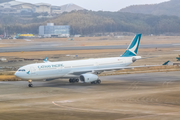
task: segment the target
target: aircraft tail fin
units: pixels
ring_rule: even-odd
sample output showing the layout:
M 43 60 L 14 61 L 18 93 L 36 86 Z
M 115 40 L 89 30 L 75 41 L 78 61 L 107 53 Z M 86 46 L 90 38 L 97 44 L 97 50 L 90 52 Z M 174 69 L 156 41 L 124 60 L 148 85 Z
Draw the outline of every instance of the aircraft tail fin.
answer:
M 131 43 L 123 55 L 120 56 L 123 57 L 129 57 L 136 56 L 138 51 L 139 46 L 141 38 L 141 35 L 143 34 L 137 34 L 134 39 L 133 39 Z

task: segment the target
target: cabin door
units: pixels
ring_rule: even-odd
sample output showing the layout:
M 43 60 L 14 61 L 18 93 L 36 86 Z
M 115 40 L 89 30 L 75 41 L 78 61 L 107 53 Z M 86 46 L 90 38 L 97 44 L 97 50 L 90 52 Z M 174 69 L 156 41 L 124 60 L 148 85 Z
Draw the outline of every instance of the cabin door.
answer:
M 31 67 L 30 70 L 30 74 L 35 74 L 36 73 L 36 69 L 33 67 Z

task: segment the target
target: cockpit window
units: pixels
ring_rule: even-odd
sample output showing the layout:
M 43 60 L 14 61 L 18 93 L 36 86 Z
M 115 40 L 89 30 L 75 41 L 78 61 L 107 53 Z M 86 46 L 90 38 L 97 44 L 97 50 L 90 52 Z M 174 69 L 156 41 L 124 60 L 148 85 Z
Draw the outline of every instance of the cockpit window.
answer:
M 17 71 L 25 72 L 25 69 L 20 69 Z

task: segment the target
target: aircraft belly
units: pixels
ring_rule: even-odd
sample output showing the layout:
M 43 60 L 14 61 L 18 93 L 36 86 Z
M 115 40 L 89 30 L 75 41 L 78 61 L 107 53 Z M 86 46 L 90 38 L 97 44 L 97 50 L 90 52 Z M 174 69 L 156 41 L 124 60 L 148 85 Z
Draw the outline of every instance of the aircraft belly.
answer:
M 32 73 L 29 77 L 29 79 L 35 80 L 39 80 L 50 79 L 64 77 L 62 76 L 66 73 L 64 72 L 60 69 L 55 69 L 57 70 L 51 70 L 41 71 L 37 71 L 36 74 L 33 75 Z
M 118 67 L 125 67 L 131 64 L 132 63 L 122 63 L 124 64 L 120 63 L 122 64 L 116 64 L 106 65 L 102 65 L 97 68 L 102 69 L 111 68 Z

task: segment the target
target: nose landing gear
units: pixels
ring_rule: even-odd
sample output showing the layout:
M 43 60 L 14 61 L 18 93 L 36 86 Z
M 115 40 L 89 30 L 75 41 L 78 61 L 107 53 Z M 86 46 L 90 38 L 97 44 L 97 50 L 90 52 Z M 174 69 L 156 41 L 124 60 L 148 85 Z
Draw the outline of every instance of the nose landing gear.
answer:
M 28 84 L 29 87 L 33 87 L 32 80 L 27 81 L 29 82 L 29 86 Z

